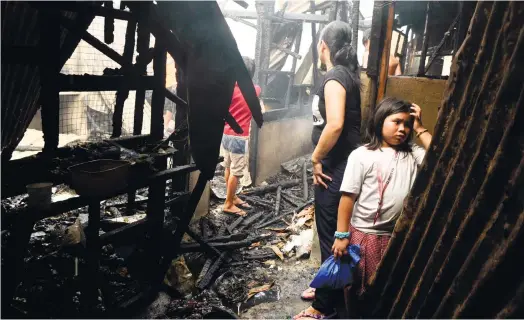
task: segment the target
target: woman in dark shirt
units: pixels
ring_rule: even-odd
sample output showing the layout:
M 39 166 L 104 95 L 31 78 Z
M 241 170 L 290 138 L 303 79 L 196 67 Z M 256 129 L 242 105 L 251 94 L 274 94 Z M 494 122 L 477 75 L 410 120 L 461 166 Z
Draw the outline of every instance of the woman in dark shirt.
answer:
M 351 45 L 351 29 L 348 23 L 340 21 L 334 21 L 327 25 L 322 32 L 318 46 L 319 58 L 327 71 L 324 77 L 323 82 L 313 100 L 312 108 L 313 114 L 313 129 L 312 138 L 315 149 L 312 156 L 315 191 L 315 216 L 321 251 L 322 262 L 331 255 L 331 248 L 337 224 L 337 215 L 340 196 L 340 188 L 348 156 L 361 143 L 360 132 L 361 121 L 360 94 L 360 75 L 356 51 Z M 316 318 L 333 314 L 336 305 L 343 300 L 343 291 L 338 292 L 328 289 L 320 289 L 314 290 L 310 288 L 301 295 L 305 299 L 315 299 L 311 307 L 298 314 L 295 318 Z

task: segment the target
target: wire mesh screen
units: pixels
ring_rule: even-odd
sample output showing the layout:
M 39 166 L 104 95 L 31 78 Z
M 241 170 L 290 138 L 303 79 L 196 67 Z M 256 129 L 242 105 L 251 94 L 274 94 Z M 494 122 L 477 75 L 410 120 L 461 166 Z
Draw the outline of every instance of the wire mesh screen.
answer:
M 96 91 L 92 92 L 60 92 L 59 147 L 76 142 L 81 141 L 105 139 L 111 136 L 113 128 L 113 117 L 116 101 L 116 91 Z M 121 66 L 86 42 L 81 40 L 71 56 L 62 69 L 60 73 L 79 75 L 103 75 L 106 68 L 117 69 Z M 38 111 L 19 145 L 19 150 L 27 150 L 29 145 L 31 151 L 36 151 L 44 145 L 41 122 L 40 110 Z M 123 113 L 122 136 L 129 136 L 133 134 L 135 106 L 136 102 L 136 91 L 129 91 L 129 95 L 125 101 Z M 124 50 L 127 21 L 115 20 L 114 25 L 114 42 L 107 45 L 121 55 Z M 144 99 L 142 128 L 141 134 L 150 134 L 151 112 L 151 101 L 152 91 L 148 90 Z M 176 86 L 176 71 L 174 59 L 168 55 L 166 70 L 166 87 L 172 91 Z M 105 22 L 103 17 L 95 17 L 87 31 L 99 40 L 104 42 L 104 26 Z M 165 127 L 173 126 L 174 114 L 174 105 L 166 99 L 164 109 Z M 135 32 L 135 46 L 133 52 L 133 63 L 136 63 L 137 54 L 136 50 L 137 36 Z M 153 63 L 149 63 L 147 67 L 147 75 L 153 76 Z M 150 47 L 154 46 L 155 38 L 150 35 Z

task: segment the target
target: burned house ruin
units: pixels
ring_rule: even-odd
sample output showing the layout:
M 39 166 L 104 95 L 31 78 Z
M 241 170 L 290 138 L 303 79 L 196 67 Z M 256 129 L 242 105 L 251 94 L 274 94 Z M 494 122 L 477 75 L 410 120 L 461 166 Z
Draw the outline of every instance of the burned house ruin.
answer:
M 384 96 L 394 96 L 419 103 L 424 108 L 425 122 L 434 137 L 428 153 L 364 302 L 368 312 L 363 317 L 386 318 L 515 318 L 524 317 L 523 237 L 524 206 L 522 162 L 524 158 L 522 123 L 524 6 L 519 2 L 374 1 L 372 17 L 363 17 L 359 1 L 253 2 L 234 1 L 238 10 L 225 9 L 224 1 L 122 1 L 117 8 L 112 1 L 58 2 L 2 1 L 2 317 L 134 317 L 165 289 L 166 278 L 181 280 L 180 274 L 200 260 L 195 285 L 201 295 L 189 302 L 175 292 L 169 305 L 176 312 L 159 314 L 158 318 L 181 317 L 235 318 L 234 307 L 261 292 L 270 292 L 275 280 L 251 275 L 244 279 L 233 269 L 253 270 L 270 260 L 289 259 L 282 245 L 302 217 L 297 234 L 312 230 L 312 187 L 306 162 L 291 161 L 289 173 L 273 176 L 282 163 L 307 153 L 310 133 L 300 128 L 305 135 L 280 155 L 271 150 L 287 130 L 310 120 L 309 94 L 320 81 L 316 45 L 322 26 L 336 19 L 349 22 L 354 30 L 370 31 L 369 59 L 361 74 L 363 115 L 367 114 Z M 249 169 L 255 186 L 241 195 L 251 200 L 258 211 L 244 218 L 228 217 L 215 225 L 210 217 L 194 217 L 204 198 L 219 162 L 219 147 L 224 123 L 239 127 L 227 111 L 237 81 L 253 113 Z M 263 115 L 226 17 L 256 30 L 256 83 L 261 86 L 267 111 Z M 49 181 L 54 189 L 52 202 L 43 207 L 28 204 L 27 185 Z M 163 110 L 167 100 L 176 105 L 174 133 L 164 137 Z M 43 147 L 19 148 L 29 129 L 43 132 Z M 389 55 L 398 58 L 401 75 L 388 75 Z M 299 53 L 304 32 L 312 33 L 306 56 Z M 61 245 L 35 244 L 34 237 L 45 237 Z M 292 59 L 290 71 L 282 71 L 288 58 Z M 355 46 L 361 42 L 358 31 L 353 33 Z M 179 264 L 179 256 L 185 256 L 187 264 Z M 176 91 L 168 90 L 176 81 Z

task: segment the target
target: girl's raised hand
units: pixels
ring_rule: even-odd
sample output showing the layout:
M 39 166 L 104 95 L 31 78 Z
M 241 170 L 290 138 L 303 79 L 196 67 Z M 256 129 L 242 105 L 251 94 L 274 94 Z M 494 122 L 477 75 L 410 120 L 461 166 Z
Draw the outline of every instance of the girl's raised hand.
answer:
M 422 113 L 421 108 L 417 105 L 413 103 L 411 107 L 411 111 L 413 111 L 409 114 L 414 117 L 414 128 L 412 128 L 416 131 L 421 128 L 423 127 L 422 122 Z

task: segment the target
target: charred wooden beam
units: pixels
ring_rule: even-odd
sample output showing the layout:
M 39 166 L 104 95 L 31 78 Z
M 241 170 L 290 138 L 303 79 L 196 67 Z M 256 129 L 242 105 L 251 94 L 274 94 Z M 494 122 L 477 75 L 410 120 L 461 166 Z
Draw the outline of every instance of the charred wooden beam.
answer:
M 290 192 L 283 191 L 282 194 L 283 199 L 290 204 L 296 207 L 300 206 L 303 202 L 303 200 L 289 193 Z
M 418 72 L 417 76 L 423 76 L 425 73 L 425 61 L 426 59 L 429 42 L 429 27 L 431 12 L 432 4 L 431 6 L 431 1 L 428 1 L 427 4 L 426 10 L 426 14 L 424 30 L 422 46 L 419 65 Z
M 317 32 L 316 23 L 312 22 L 311 24 L 312 44 L 311 46 L 312 52 L 313 80 L 313 87 L 317 86 L 318 84 L 318 76 L 319 78 L 318 69 L 318 63 L 319 59 L 317 47 L 318 39 Z M 315 6 L 315 1 L 310 1 L 310 10 L 314 10 Z
M 100 243 L 99 231 L 100 221 L 100 200 L 94 199 L 89 199 L 89 227 L 86 231 L 87 261 L 87 273 L 83 280 L 84 284 L 82 297 L 90 309 L 94 307 L 98 302 L 99 263 L 101 246 Z
M 290 21 L 304 22 L 315 23 L 326 23 L 330 21 L 326 15 L 310 14 L 299 13 L 289 12 L 285 12 L 280 19 L 273 14 L 267 14 L 266 19 L 282 21 L 282 19 Z M 223 10 L 225 17 L 234 17 L 242 19 L 257 19 L 258 17 L 257 12 L 251 11 L 229 10 Z
M 255 226 L 256 229 L 260 229 L 270 225 L 282 219 L 286 216 L 290 214 L 297 213 L 299 212 L 309 205 L 310 205 L 314 202 L 314 198 L 310 200 L 298 207 L 293 210 L 287 211 L 272 219 L 259 225 Z
M 14 46 L 2 45 L 1 51 L 2 55 L 1 63 L 2 65 L 13 64 L 36 65 L 40 64 L 41 58 L 42 60 L 42 55 L 36 53 L 40 52 L 40 48 L 37 46 Z
M 309 190 L 308 178 L 307 167 L 307 163 L 305 159 L 302 168 L 302 186 L 303 196 L 302 200 L 305 202 L 308 200 L 309 196 L 308 194 Z
M 150 76 L 141 76 L 132 79 L 122 76 L 108 76 L 86 75 L 68 75 L 60 74 L 57 79 L 57 83 L 61 91 L 87 92 L 90 91 L 115 91 L 123 89 L 127 86 L 131 90 L 143 89 L 150 90 L 156 87 L 157 82 L 156 82 L 154 77 Z
M 360 11 L 360 1 L 358 0 L 353 0 L 352 3 L 351 17 L 352 35 L 352 40 L 351 44 L 354 48 L 358 48 L 358 31 L 359 27 Z
M 275 43 L 271 43 L 271 48 L 280 50 L 281 51 L 293 57 L 295 62 L 296 59 L 302 59 L 302 56 L 299 54 L 289 49 L 284 47 L 281 45 Z
M 151 133 L 152 137 L 159 140 L 163 138 L 163 113 L 165 101 L 166 75 L 167 52 L 165 49 L 165 41 L 161 38 L 155 38 L 155 48 L 157 51 L 153 60 L 153 67 L 156 87 L 153 91 L 151 106 Z
M 295 82 L 295 76 L 297 63 L 297 59 L 302 59 L 302 57 L 298 54 L 300 49 L 302 34 L 302 28 L 303 28 L 302 24 L 300 24 L 297 31 L 294 53 L 297 57 L 292 61 L 292 65 L 291 70 L 292 74 L 289 78 L 288 86 L 286 94 L 285 103 L 285 107 L 288 108 L 294 82 Z
M 114 110 L 113 115 L 112 124 L 113 126 L 112 139 L 121 136 L 123 118 L 123 114 L 124 104 L 127 99 L 129 95 L 129 88 L 125 87 L 128 82 L 131 82 L 131 80 L 127 80 L 130 75 L 122 81 L 125 83 L 123 88 L 117 91 L 116 96 L 116 101 Z M 126 64 L 132 65 L 133 61 L 133 56 L 135 44 L 136 21 L 128 21 L 126 31 L 124 49 L 123 55 L 122 57 Z M 112 2 L 109 2 L 111 5 L 112 7 Z M 107 25 L 107 19 L 106 22 Z
M 435 60 L 438 56 L 443 46 L 447 39 L 449 39 L 454 31 L 456 25 L 457 25 L 459 17 L 461 16 L 460 11 L 455 18 L 446 32 L 445 32 L 443 37 L 433 52 L 425 68 L 424 73 L 425 74 L 426 74 Z
M 107 7 L 99 5 L 95 5 L 87 2 L 73 1 L 48 2 L 32 1 L 27 3 L 30 3 L 34 7 L 38 9 L 45 8 L 52 8 L 63 11 L 67 11 L 81 13 L 93 14 L 97 16 L 107 17 L 109 18 L 121 20 L 129 20 L 133 19 L 133 14 L 130 12 L 122 10 L 114 9 L 113 6 Z
M 282 193 L 282 186 L 278 186 L 277 188 L 277 192 L 275 204 L 274 215 L 277 216 L 280 212 L 280 208 Z
M 268 236 L 257 236 L 255 237 L 251 237 L 244 240 L 239 241 L 223 242 L 211 243 L 213 242 L 207 242 L 206 247 L 208 245 L 212 247 L 217 250 L 224 251 L 228 251 L 242 248 L 247 247 L 254 243 L 268 238 Z M 192 252 L 201 252 L 207 250 L 202 245 L 198 244 L 187 244 L 185 243 L 180 245 L 179 254 L 187 253 Z
M 230 126 L 234 131 L 234 132 L 238 134 L 242 134 L 244 132 L 240 126 L 231 114 L 231 113 L 228 112 L 226 115 L 225 120 Z
M 243 195 L 243 194 L 238 195 L 244 200 L 250 202 L 252 202 L 261 206 L 265 207 L 269 209 L 273 209 L 275 204 L 270 201 L 259 198 L 261 197 Z
M 267 214 L 263 212 L 259 212 L 244 220 L 242 224 L 238 229 L 240 232 L 248 228 L 258 220 L 264 215 Z
M 137 49 L 138 53 L 137 60 L 137 64 L 141 63 L 137 70 L 140 75 L 147 75 L 147 65 L 150 63 L 142 60 L 146 60 L 145 57 L 149 50 L 149 45 L 151 36 L 148 30 L 143 21 L 138 23 L 137 30 Z M 138 136 L 142 132 L 144 109 L 145 97 L 146 89 L 139 89 L 136 91 L 135 106 L 134 117 L 133 134 Z M 151 54 L 151 58 L 155 55 Z
M 260 187 L 255 188 L 242 192 L 243 195 L 254 195 L 263 194 L 268 192 L 275 191 L 280 186 L 283 188 L 288 188 L 293 187 L 299 185 L 302 181 L 302 179 L 292 179 L 294 180 L 285 181 L 278 183 Z M 307 179 L 309 180 L 313 179 L 311 177 Z
M 83 207 L 89 204 L 89 199 L 85 197 L 79 197 L 70 198 L 66 200 L 51 203 L 49 209 L 45 210 L 33 210 L 27 207 L 22 208 L 3 213 L 1 216 L 2 220 L 2 224 L 10 225 L 14 221 L 20 218 L 38 220 L 57 215 L 79 208 Z M 196 165 L 188 165 L 184 166 L 180 166 L 162 171 L 151 175 L 145 179 L 141 179 L 130 184 L 129 188 L 126 190 L 105 196 L 102 200 L 111 198 L 130 191 L 146 187 L 147 185 L 155 180 L 166 180 L 172 178 L 177 175 L 190 173 L 197 170 Z
M 114 18 L 110 16 L 106 16 L 104 20 L 104 41 L 106 44 L 110 44 L 114 42 L 114 26 L 115 20 Z M 104 8 L 111 9 L 113 9 L 113 2 L 111 1 L 104 1 Z
M 57 79 L 60 72 L 60 26 L 58 21 L 59 11 L 51 10 L 42 10 L 39 15 L 40 33 L 39 51 L 42 56 L 39 67 L 41 88 L 40 99 L 41 108 L 42 128 L 45 144 L 43 150 L 44 153 L 52 153 L 57 150 L 59 141 L 59 112 L 60 108 L 59 95 L 60 90 Z
M 391 43 L 392 38 L 394 18 L 395 18 L 394 1 L 389 2 L 387 20 L 385 32 L 384 43 L 382 47 L 383 52 L 381 53 L 381 57 L 378 88 L 376 103 L 378 104 L 384 97 L 386 92 L 387 81 L 389 73 L 389 63 Z
M 237 218 L 231 225 L 227 227 L 228 232 L 231 234 L 232 234 L 236 227 L 237 227 L 243 222 L 244 218 L 244 216 L 241 216 Z

